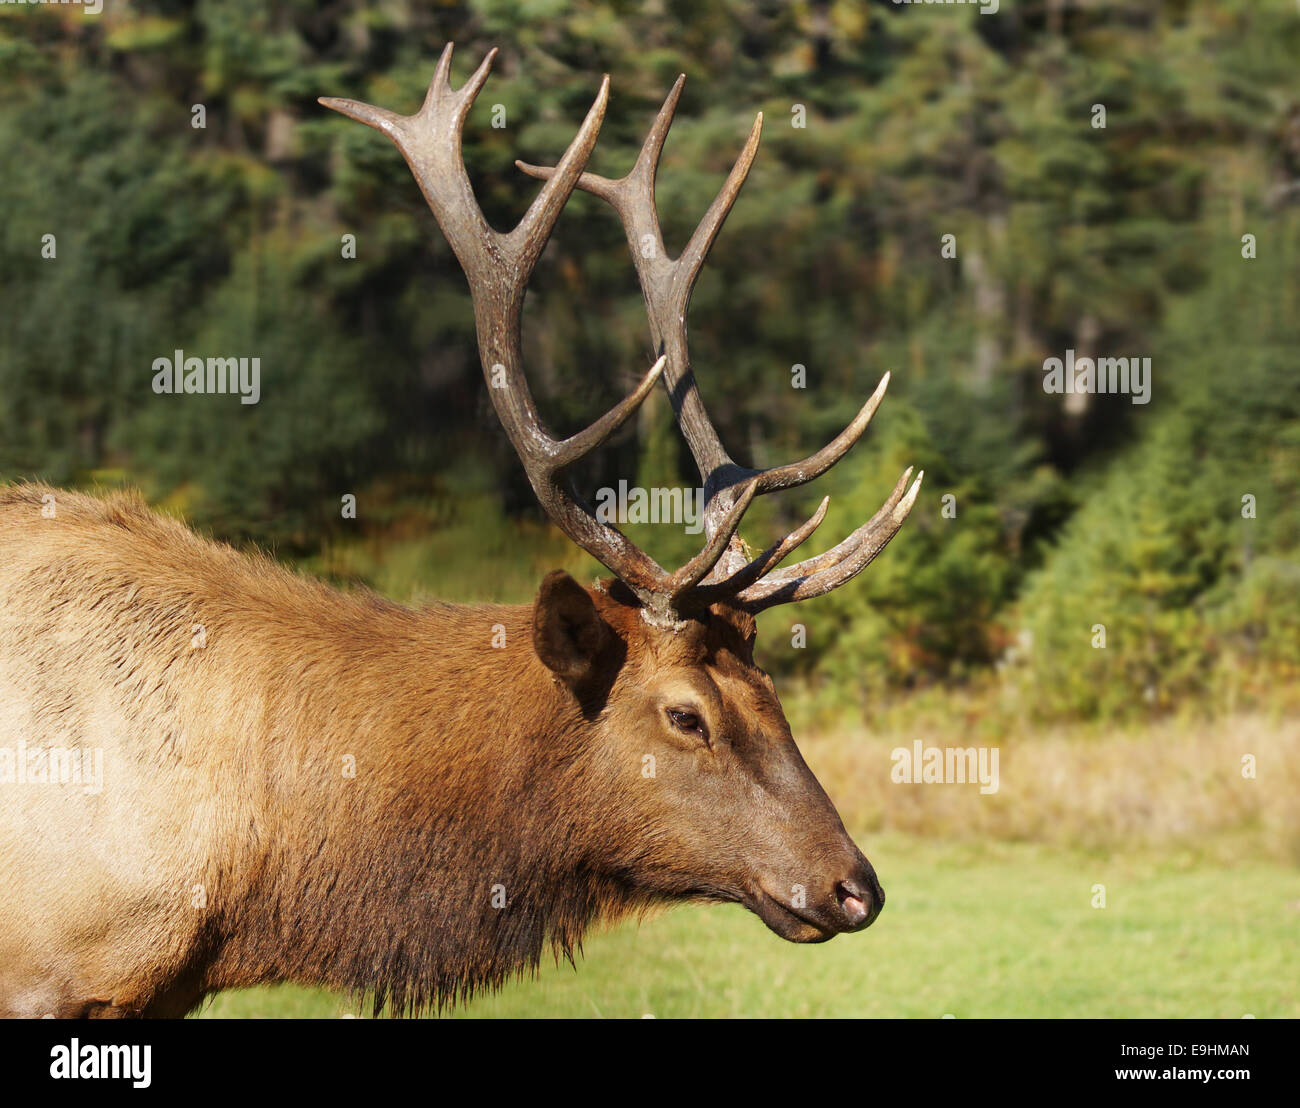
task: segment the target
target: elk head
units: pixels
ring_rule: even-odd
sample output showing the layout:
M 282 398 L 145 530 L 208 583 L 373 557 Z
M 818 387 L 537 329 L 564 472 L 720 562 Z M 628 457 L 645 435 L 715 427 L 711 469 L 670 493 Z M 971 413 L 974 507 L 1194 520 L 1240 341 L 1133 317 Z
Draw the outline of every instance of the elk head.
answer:
M 351 100 L 323 98 L 321 103 L 387 134 L 399 147 L 468 278 L 475 312 L 479 351 L 491 399 L 543 508 L 566 534 L 616 576 L 588 590 L 560 571 L 544 579 L 533 609 L 534 649 L 581 722 L 586 786 L 602 799 L 608 846 L 599 863 L 605 879 L 623 884 L 632 899 L 699 897 L 742 902 L 787 940 L 818 941 L 871 924 L 884 902 L 879 882 L 796 748 L 772 682 L 754 662 L 755 615 L 767 607 L 823 595 L 857 575 L 895 535 L 918 495 L 921 479 L 906 471 L 880 510 L 848 538 L 819 556 L 777 568 L 821 524 L 829 499 L 806 522 L 752 558 L 736 531 L 753 497 L 805 484 L 827 470 L 859 439 L 884 395 L 888 374 L 848 426 L 826 447 L 802 461 L 764 470 L 749 469 L 730 459 L 702 405 L 688 356 L 686 319 L 694 282 L 758 152 L 761 113 L 729 177 L 679 257 L 671 259 L 662 240 L 653 193 L 658 163 L 685 79 L 680 76 L 659 113 L 631 171 L 617 181 L 584 172 L 608 103 L 608 76 L 574 141 L 553 169 L 516 163 L 545 184 L 516 228 L 501 234 L 486 224 L 461 159 L 461 128 L 497 53 L 492 50 L 460 90 L 450 88 L 451 45 L 446 46 L 421 109 L 409 117 Z M 523 372 L 520 331 L 525 286 L 561 211 L 575 187 L 609 202 L 623 222 L 647 307 L 656 360 L 627 397 L 585 430 L 560 440 L 543 428 Z M 704 542 L 702 551 L 678 569 L 667 571 L 594 512 L 573 483 L 571 470 L 629 418 L 661 378 L 704 484 Z M 627 768 L 641 765 L 651 755 L 655 787 Z

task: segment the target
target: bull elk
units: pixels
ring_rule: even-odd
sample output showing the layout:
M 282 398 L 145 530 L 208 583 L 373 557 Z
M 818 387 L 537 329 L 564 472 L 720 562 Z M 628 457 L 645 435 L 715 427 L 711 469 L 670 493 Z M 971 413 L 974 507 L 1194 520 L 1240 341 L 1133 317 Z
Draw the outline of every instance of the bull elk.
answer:
M 823 555 L 777 568 L 824 520 L 827 501 L 802 525 L 752 558 L 736 530 L 753 497 L 805 484 L 835 464 L 862 434 L 884 394 L 887 377 L 843 432 L 822 450 L 797 463 L 756 471 L 731 460 L 706 414 L 689 365 L 686 317 L 693 285 L 758 150 L 761 114 L 723 188 L 675 261 L 664 250 L 654 200 L 655 174 L 684 80 L 673 86 L 629 174 L 616 181 L 584 172 L 606 107 L 609 78 L 556 167 L 519 166 L 544 184 L 517 228 L 503 235 L 486 224 L 460 157 L 462 125 L 491 68 L 494 50 L 459 90 L 451 88 L 448 45 L 420 110 L 409 117 L 346 99 L 321 103 L 387 134 L 401 150 L 469 280 L 489 394 L 542 506 L 562 531 L 615 575 L 586 588 L 561 570 L 545 576 L 532 605 L 403 607 L 367 593 L 341 593 L 204 538 L 126 495 L 88 496 L 25 483 L 0 491 L 0 1012 L 12 1016 L 181 1016 L 217 990 L 286 981 L 345 990 L 397 1015 L 456 1002 L 536 966 L 545 950 L 571 957 L 588 926 L 673 900 L 741 902 L 783 939 L 811 943 L 870 926 L 885 902 L 878 879 L 797 750 L 771 680 L 753 661 L 757 612 L 824 594 L 858 574 L 897 532 L 919 492 L 907 471 L 873 518 Z M 627 398 L 582 432 L 558 440 L 541 424 L 521 366 L 521 312 L 527 280 L 575 187 L 608 201 L 627 230 L 658 357 Z M 670 572 L 593 513 L 573 484 L 571 470 L 628 419 L 662 379 L 706 490 L 703 550 Z

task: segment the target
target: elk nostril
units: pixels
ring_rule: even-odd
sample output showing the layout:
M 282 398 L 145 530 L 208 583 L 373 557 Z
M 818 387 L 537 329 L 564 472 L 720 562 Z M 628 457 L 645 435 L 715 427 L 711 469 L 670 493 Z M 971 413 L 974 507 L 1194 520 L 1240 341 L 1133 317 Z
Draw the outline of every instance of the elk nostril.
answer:
M 855 887 L 846 882 L 838 882 L 836 888 L 836 895 L 841 908 L 848 920 L 850 926 L 856 926 L 866 920 L 870 912 L 864 898 Z

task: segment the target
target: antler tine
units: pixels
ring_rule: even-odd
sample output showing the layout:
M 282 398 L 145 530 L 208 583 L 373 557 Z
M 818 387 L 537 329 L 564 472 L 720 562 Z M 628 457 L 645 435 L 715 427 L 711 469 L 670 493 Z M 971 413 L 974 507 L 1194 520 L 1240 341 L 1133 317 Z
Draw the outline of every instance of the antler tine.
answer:
M 871 519 L 841 543 L 824 554 L 767 576 L 734 595 L 733 603 L 755 613 L 773 605 L 798 601 L 824 595 L 853 578 L 873 560 L 895 535 L 910 512 L 919 493 L 924 474 L 920 471 L 904 497 L 903 491 L 912 472 L 909 466 L 890 497 Z
M 814 515 L 793 531 L 771 546 L 721 583 L 700 586 L 691 594 L 691 601 L 698 606 L 706 607 L 717 601 L 732 601 L 741 590 L 760 579 L 811 536 L 825 519 L 830 499 L 828 495 L 822 501 Z
M 487 79 L 498 50 L 490 50 L 469 80 L 458 91 L 450 87 L 450 65 L 454 44 L 446 44 L 420 110 L 408 117 L 360 101 L 320 97 L 319 103 L 385 133 L 401 151 L 437 221 L 470 280 L 471 290 L 494 275 L 496 257 L 493 250 L 504 239 L 487 224 L 477 203 L 461 157 L 461 134 L 465 118 Z
M 828 470 L 846 454 L 859 439 L 874 415 L 886 392 L 892 374 L 886 372 L 873 393 L 849 424 L 825 447 L 801 461 L 771 468 L 761 472 L 759 479 L 759 493 L 767 493 L 796 487 L 809 482 Z
M 555 168 L 554 174 L 547 180 L 516 229 L 507 238 L 517 242 L 521 265 L 530 273 L 579 179 L 595 145 L 608 101 L 610 78 L 605 75 L 594 103 L 577 135 Z
M 667 585 L 675 606 L 708 575 L 729 547 L 742 518 L 757 492 L 757 483 L 751 479 L 743 484 L 738 495 L 707 540 L 705 547 L 698 555 L 672 575 Z
M 565 469 L 600 446 L 634 414 L 660 378 L 667 359 L 662 355 L 646 373 L 633 391 L 603 416 L 582 431 L 555 445 L 548 462 L 557 469 Z
M 494 407 L 544 509 L 568 536 L 627 583 L 649 607 L 663 608 L 668 573 L 615 528 L 598 520 L 567 475 L 571 466 L 606 440 L 641 404 L 665 369 L 666 359 L 661 356 L 624 400 L 585 430 L 563 441 L 554 439 L 543 426 L 522 369 L 521 332 L 522 305 L 529 277 L 594 147 L 608 101 L 609 79 L 606 75 L 585 120 L 554 171 L 516 227 L 503 235 L 489 226 L 475 198 L 461 155 L 461 132 L 468 113 L 486 81 L 497 51 L 491 50 L 460 90 L 450 86 L 451 43 L 442 53 L 420 110 L 409 117 L 356 101 L 322 97 L 320 103 L 386 133 L 399 148 L 467 276 L 474 305 L 480 357 Z
M 692 288 L 715 240 L 741 191 L 757 153 L 761 136 L 763 114 L 759 111 L 744 146 L 725 182 L 691 237 L 679 260 L 682 273 L 677 278 L 679 282 L 689 281 L 689 286 L 680 293 L 684 302 L 688 300 Z
M 907 489 L 913 471 L 909 466 L 901 476 L 888 498 L 872 518 L 839 544 L 824 553 L 772 574 L 771 581 L 786 581 L 805 577 L 836 565 L 851 553 L 860 542 L 864 533 L 881 524 L 901 501 Z

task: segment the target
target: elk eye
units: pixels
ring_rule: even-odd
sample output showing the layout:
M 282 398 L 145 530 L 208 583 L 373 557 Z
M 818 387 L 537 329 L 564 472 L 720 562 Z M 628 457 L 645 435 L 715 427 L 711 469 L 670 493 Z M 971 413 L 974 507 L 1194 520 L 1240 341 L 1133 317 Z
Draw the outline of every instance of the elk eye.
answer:
M 698 713 L 689 709 L 679 708 L 668 708 L 667 714 L 671 723 L 676 729 L 685 733 L 697 735 L 707 741 L 707 728 Z

